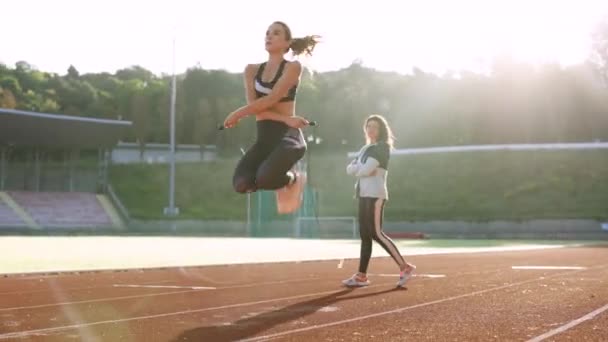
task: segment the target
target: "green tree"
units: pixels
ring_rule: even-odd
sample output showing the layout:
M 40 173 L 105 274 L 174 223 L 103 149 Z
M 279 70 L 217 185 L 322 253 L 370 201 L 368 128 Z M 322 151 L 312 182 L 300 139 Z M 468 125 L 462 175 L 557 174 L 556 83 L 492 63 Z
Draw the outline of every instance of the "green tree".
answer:
M 22 89 L 18 79 L 15 76 L 9 75 L 5 76 L 3 76 L 0 80 L 0 86 L 4 89 L 8 89 L 14 94 L 20 94 L 22 91 Z
M 80 78 L 79 77 L 80 75 L 77 69 L 72 65 L 71 64 L 67 71 L 67 78 L 74 79 Z
M 17 102 L 15 98 L 15 97 L 10 89 L 4 89 L 0 87 L 0 108 L 13 109 L 17 108 Z

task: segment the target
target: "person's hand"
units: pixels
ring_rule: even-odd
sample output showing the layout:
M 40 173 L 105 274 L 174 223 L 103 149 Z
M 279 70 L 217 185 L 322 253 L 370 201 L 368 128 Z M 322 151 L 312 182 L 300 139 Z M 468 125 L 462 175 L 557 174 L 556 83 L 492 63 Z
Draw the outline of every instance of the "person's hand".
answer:
M 297 116 L 293 116 L 285 119 L 285 123 L 289 126 L 295 128 L 302 128 L 308 125 L 309 121 L 306 119 L 302 117 Z
M 236 114 L 235 112 L 231 112 L 226 118 L 223 125 L 224 125 L 225 128 L 233 128 L 237 124 L 240 119 Z

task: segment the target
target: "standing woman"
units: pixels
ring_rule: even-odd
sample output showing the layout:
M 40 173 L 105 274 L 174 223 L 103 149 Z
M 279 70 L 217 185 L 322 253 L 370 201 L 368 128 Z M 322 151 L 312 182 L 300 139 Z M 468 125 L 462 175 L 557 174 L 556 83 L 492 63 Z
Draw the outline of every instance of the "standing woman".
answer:
M 300 207 L 302 191 L 305 183 L 305 176 L 292 169 L 304 155 L 307 147 L 301 129 L 310 123 L 302 117 L 295 116 L 295 102 L 297 90 L 302 72 L 302 67 L 299 61 L 287 61 L 283 56 L 291 50 L 295 57 L 303 53 L 311 54 L 317 42 L 317 36 L 309 36 L 302 38 L 293 38 L 290 28 L 283 22 L 278 21 L 271 24 L 266 32 L 265 47 L 269 58 L 265 63 L 247 65 L 244 72 L 244 82 L 248 104 L 230 113 L 225 120 L 224 127 L 229 128 L 234 127 L 242 118 L 255 114 L 257 122 L 257 140 L 237 164 L 233 177 L 233 186 L 236 192 L 243 193 L 254 192 L 258 190 L 276 190 L 278 212 L 283 214 L 295 212 Z
M 400 271 L 400 276 L 397 286 L 403 287 L 414 271 L 415 266 L 405 261 L 394 243 L 384 232 L 382 228 L 384 206 L 388 199 L 387 178 L 390 150 L 393 146 L 393 136 L 390 128 L 385 118 L 379 115 L 372 115 L 366 119 L 364 129 L 367 144 L 361 149 L 358 156 L 347 167 L 347 173 L 357 179 L 355 190 L 359 203 L 358 214 L 361 243 L 359 271 L 350 278 L 343 281 L 344 285 L 351 287 L 370 285 L 367 276 L 367 270 L 372 252 L 372 239 L 380 244 L 396 262 Z

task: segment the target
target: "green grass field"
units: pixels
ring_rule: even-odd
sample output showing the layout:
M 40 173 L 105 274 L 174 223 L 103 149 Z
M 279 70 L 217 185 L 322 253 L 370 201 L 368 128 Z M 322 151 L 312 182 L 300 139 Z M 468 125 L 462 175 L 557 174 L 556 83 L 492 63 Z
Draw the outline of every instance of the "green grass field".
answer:
M 499 151 L 393 156 L 390 163 L 389 180 L 390 199 L 385 210 L 386 220 L 463 220 L 474 221 L 577 218 L 608 219 L 608 150 L 587 151 Z M 244 220 L 246 216 L 246 196 L 232 192 L 231 179 L 236 160 L 229 159 L 197 164 L 178 164 L 176 174 L 176 202 L 181 212 L 180 219 L 229 220 Z M 168 181 L 168 167 L 164 165 L 114 165 L 111 170 L 111 181 L 132 216 L 141 219 L 164 219 L 161 209 L 167 205 Z M 356 216 L 353 194 L 353 180 L 345 175 L 346 155 L 313 155 L 311 162 L 310 182 L 319 192 L 319 216 Z

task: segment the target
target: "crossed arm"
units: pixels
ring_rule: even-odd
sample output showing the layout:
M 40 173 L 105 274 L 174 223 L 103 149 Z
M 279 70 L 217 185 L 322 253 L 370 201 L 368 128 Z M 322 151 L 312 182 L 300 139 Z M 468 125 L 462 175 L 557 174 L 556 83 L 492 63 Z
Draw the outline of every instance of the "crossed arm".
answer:
M 346 169 L 347 174 L 360 178 L 365 177 L 375 176 L 380 165 L 387 165 L 388 163 L 390 152 L 390 148 L 386 143 L 381 143 L 368 147 L 366 151 L 360 151 L 360 156 L 358 157 L 349 164 Z M 361 163 L 359 159 L 362 154 L 367 155 L 365 162 Z
M 293 62 L 286 65 L 285 70 L 270 93 L 262 98 L 256 99 L 255 95 L 255 91 L 253 87 L 253 82 L 257 67 L 252 64 L 247 65 L 244 72 L 244 83 L 246 91 L 247 105 L 243 106 L 229 114 L 225 121 L 225 127 L 233 127 L 241 119 L 250 115 L 255 115 L 259 118 L 274 120 L 287 123 L 293 119 L 268 110 L 287 94 L 290 88 L 299 82 L 302 69 L 300 62 Z
M 248 64 L 245 69 L 244 76 L 244 84 L 246 93 L 247 105 L 254 103 L 256 101 L 255 92 L 254 88 L 252 86 L 256 71 L 256 67 L 252 64 Z M 257 119 L 258 118 L 279 121 L 283 121 L 283 116 L 277 113 L 270 111 L 266 110 L 256 114 Z
M 373 176 L 376 174 L 377 167 L 379 166 L 379 161 L 371 157 L 368 157 L 365 163 L 362 164 L 358 162 L 358 159 L 353 160 L 347 167 L 346 171 L 348 175 L 354 176 L 358 178 Z

